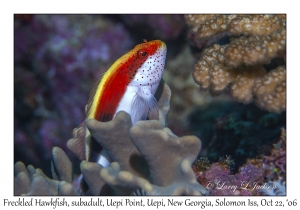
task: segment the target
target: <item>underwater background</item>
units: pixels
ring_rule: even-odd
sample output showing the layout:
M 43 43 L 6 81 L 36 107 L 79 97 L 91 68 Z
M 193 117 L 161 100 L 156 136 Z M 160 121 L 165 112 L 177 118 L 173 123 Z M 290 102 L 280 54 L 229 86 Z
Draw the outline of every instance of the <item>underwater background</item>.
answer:
M 229 88 L 225 88 L 222 93 L 213 94 L 209 91 L 201 90 L 193 78 L 194 66 L 202 55 L 205 49 L 214 44 L 225 45 L 231 42 L 231 36 L 227 33 L 210 38 L 200 39 L 191 28 L 190 18 L 181 14 L 171 15 L 131 15 L 127 14 L 116 15 L 14 15 L 14 162 L 23 161 L 25 165 L 32 165 L 43 170 L 45 174 L 50 176 L 51 151 L 54 146 L 62 148 L 71 158 L 75 159 L 72 153 L 67 150 L 66 141 L 71 138 L 73 129 L 79 126 L 85 118 L 84 110 L 93 86 L 100 76 L 104 72 L 112 65 L 114 61 L 145 39 L 150 40 L 159 39 L 165 42 L 168 48 L 166 64 L 163 78 L 170 87 L 172 94 L 169 113 L 167 119 L 167 125 L 177 136 L 196 135 L 202 142 L 202 148 L 199 156 L 206 158 L 212 163 L 231 157 L 231 173 L 236 173 L 241 166 L 250 158 L 259 158 L 270 155 L 274 144 L 279 141 L 282 128 L 286 129 L 286 110 L 274 112 L 263 109 L 252 102 L 242 103 L 233 98 Z M 280 54 L 264 63 L 264 68 L 269 72 L 286 61 Z

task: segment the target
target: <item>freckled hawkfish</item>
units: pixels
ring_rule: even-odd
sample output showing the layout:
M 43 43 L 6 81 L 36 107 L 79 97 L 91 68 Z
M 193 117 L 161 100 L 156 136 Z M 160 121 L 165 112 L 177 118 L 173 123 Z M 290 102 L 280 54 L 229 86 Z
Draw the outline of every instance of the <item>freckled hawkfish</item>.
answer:
M 165 43 L 159 40 L 154 40 L 136 45 L 133 49 L 118 59 L 101 77 L 92 91 L 86 109 L 86 120 L 92 118 L 102 122 L 106 122 L 112 120 L 118 111 L 124 111 L 131 115 L 131 119 L 133 124 L 140 120 L 145 120 L 150 113 L 158 112 L 157 102 L 154 96 L 163 74 L 167 49 Z M 85 125 L 85 152 L 86 158 L 88 161 L 90 154 L 91 134 Z M 109 164 L 106 157 L 102 153 L 98 161 L 99 164 L 106 166 Z

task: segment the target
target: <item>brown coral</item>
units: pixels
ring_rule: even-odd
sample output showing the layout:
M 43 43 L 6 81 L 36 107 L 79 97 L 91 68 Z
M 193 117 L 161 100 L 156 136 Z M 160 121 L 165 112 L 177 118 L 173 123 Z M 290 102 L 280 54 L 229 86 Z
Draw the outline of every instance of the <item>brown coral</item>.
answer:
M 215 34 L 229 30 L 229 27 L 232 19 L 236 18 L 237 15 L 185 15 L 185 18 L 188 25 L 193 27 L 192 30 L 197 34 L 199 38 L 209 37 Z
M 226 49 L 225 53 L 226 61 L 227 65 L 234 67 L 237 67 L 244 64 L 247 65 L 263 64 L 268 63 L 272 59 L 285 53 L 286 39 L 286 29 L 277 30 L 269 35 L 247 37 L 243 36 L 230 42 L 229 46 Z
M 108 167 L 100 171 L 100 177 L 118 194 L 132 194 L 137 190 L 141 190 L 148 195 L 179 195 L 183 194 L 198 195 L 205 194 L 206 190 L 202 186 L 197 184 L 191 165 L 194 160 L 197 156 L 200 148 L 200 142 L 198 138 L 194 136 L 176 137 L 171 131 L 155 120 L 143 121 L 139 122 L 130 129 L 130 138 L 134 145 L 129 146 L 135 148 L 139 151 L 133 156 L 139 156 L 145 159 L 145 164 L 138 168 L 126 170 L 119 163 L 114 162 Z M 91 128 L 91 132 L 99 143 L 103 141 L 101 135 L 96 133 L 97 128 L 102 127 L 102 123 L 92 120 L 87 124 Z M 131 119 L 127 113 L 121 112 L 115 118 L 116 122 L 121 119 Z M 147 166 L 150 174 L 141 176 L 134 170 L 140 170 Z M 123 135 L 126 139 L 129 134 L 123 133 Z M 123 141 L 119 137 L 118 142 Z M 131 155 L 126 159 L 131 159 Z
M 188 26 L 192 27 L 192 31 L 200 38 L 209 37 L 218 33 L 228 31 L 233 34 L 258 35 L 262 35 L 269 34 L 278 29 L 285 26 L 285 15 L 264 15 L 260 14 L 252 15 L 247 15 L 243 14 L 237 15 L 196 15 L 188 14 L 190 15 L 185 15 L 185 19 Z
M 199 86 L 195 82 L 190 71 L 193 67 L 196 61 L 187 43 L 180 53 L 176 55 L 175 59 L 170 60 L 165 67 L 164 75 L 164 79 L 169 86 L 173 93 L 170 102 L 172 106 L 168 114 L 168 126 L 175 134 L 180 135 L 184 135 L 189 128 L 189 121 L 187 119 L 192 110 L 196 107 L 205 105 L 211 103 L 212 100 L 219 101 L 230 100 L 229 96 L 223 95 L 218 98 L 214 98 L 207 92 L 199 91 Z
M 78 195 L 75 189 L 69 182 L 71 182 L 73 178 L 72 175 L 72 166 L 71 162 L 67 156 L 64 151 L 57 147 L 54 147 L 52 151 L 53 159 L 51 165 L 52 171 L 52 175 L 53 179 L 51 179 L 44 174 L 41 169 L 35 169 L 31 164 L 26 168 L 22 162 L 17 162 L 15 165 L 15 173 L 14 194 L 17 195 L 71 195 Z
M 285 110 L 286 106 L 286 70 L 284 66 L 280 66 L 273 70 L 269 72 L 264 76 L 256 80 L 254 85 L 253 88 L 253 92 L 255 93 L 256 97 L 255 102 L 261 107 L 266 107 L 268 111 L 276 112 L 280 112 L 281 110 Z
M 230 87 L 231 93 L 234 99 L 244 103 L 249 103 L 254 99 L 257 105 L 264 109 L 273 112 L 280 112 L 285 110 L 285 99 L 286 91 L 285 84 L 286 80 L 284 66 L 280 66 L 275 70 L 269 72 L 263 65 L 270 63 L 273 58 L 282 58 L 285 62 L 286 42 L 285 15 L 185 15 L 186 21 L 198 38 L 206 38 L 224 32 L 230 35 L 242 35 L 239 37 L 232 37 L 229 44 L 222 45 L 216 44 L 203 50 L 199 60 L 195 65 L 193 76 L 195 81 L 203 89 L 208 89 L 212 95 L 220 94 L 226 87 Z M 272 81 L 270 85 L 267 84 L 268 77 Z M 265 82 L 267 87 L 263 88 L 262 82 Z
M 82 161 L 80 167 L 82 174 L 82 182 L 80 194 L 85 195 L 127 195 L 136 194 L 140 192 L 145 195 L 202 195 L 207 193 L 206 189 L 197 182 L 191 166 L 200 151 L 201 143 L 197 137 L 191 136 L 178 137 L 174 134 L 160 122 L 155 120 L 137 122 L 135 126 L 131 126 L 130 115 L 124 112 L 119 112 L 114 120 L 107 122 L 101 122 L 94 120 L 89 120 L 87 125 L 96 141 L 102 145 L 118 162 L 112 162 L 109 167 L 103 168 L 96 163 Z M 63 151 L 59 148 L 53 148 L 53 155 L 52 172 L 53 179 L 48 178 L 40 169 L 36 169 L 31 166 L 26 169 L 23 163 L 19 162 L 15 164 L 15 195 L 80 195 L 76 188 L 76 181 L 70 175 L 72 172 L 71 162 Z M 99 131 L 112 134 L 118 130 L 117 134 L 108 136 L 106 134 L 102 135 Z M 132 142 L 126 146 L 121 142 L 125 139 L 125 143 Z M 146 167 L 150 168 L 145 173 Z M 109 148 L 105 147 L 110 144 Z
M 53 179 L 48 178 L 40 169 L 34 169 L 31 165 L 26 169 L 23 163 L 17 163 L 15 166 L 15 195 L 101 195 L 199 195 L 203 195 L 207 193 L 206 189 L 198 183 L 191 167 L 192 163 L 199 153 L 201 146 L 201 141 L 195 136 L 176 137 L 171 130 L 165 127 L 165 118 L 169 109 L 169 102 L 171 94 L 170 90 L 166 83 L 161 82 L 162 91 L 158 91 L 156 96 L 158 100 L 159 109 L 159 119 L 153 120 L 141 121 L 132 126 L 130 115 L 122 111 L 117 113 L 116 117 L 112 121 L 106 122 L 100 122 L 93 119 L 87 120 L 87 126 L 95 142 L 99 144 L 106 150 L 107 150 L 113 161 L 106 169 L 96 163 L 86 161 L 82 161 L 80 165 L 81 176 L 75 179 L 72 175 L 72 163 L 63 151 L 57 147 L 53 149 L 52 174 Z M 82 158 L 79 152 L 75 152 L 77 144 L 80 140 L 83 128 L 80 127 L 73 133 L 74 137 L 70 140 L 69 147 L 75 154 L 78 158 Z

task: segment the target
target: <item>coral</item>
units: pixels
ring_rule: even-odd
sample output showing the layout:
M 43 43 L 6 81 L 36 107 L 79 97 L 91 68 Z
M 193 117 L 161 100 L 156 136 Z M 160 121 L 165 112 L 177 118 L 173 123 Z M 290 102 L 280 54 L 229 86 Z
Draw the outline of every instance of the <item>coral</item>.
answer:
M 15 163 L 15 195 L 188 195 L 207 194 L 207 182 L 218 180 L 234 185 L 241 179 L 255 179 L 260 181 L 265 175 L 264 183 L 278 186 L 278 190 L 266 191 L 252 191 L 241 189 L 233 191 L 208 190 L 210 195 L 282 195 L 285 189 L 285 160 L 284 151 L 278 143 L 270 153 L 266 153 L 275 141 L 281 127 L 285 127 L 285 91 L 286 79 L 285 58 L 285 15 L 194 15 L 186 20 L 192 29 L 186 40 L 182 15 L 33 15 L 29 17 L 16 15 L 14 27 L 15 49 L 14 91 L 15 103 L 14 129 L 15 145 L 15 159 L 24 161 Z M 65 139 L 69 137 L 74 127 L 79 125 L 84 118 L 84 106 L 94 80 L 113 63 L 115 59 L 129 50 L 134 42 L 160 38 L 166 41 L 168 48 L 168 56 L 165 69 L 164 78 L 172 90 L 172 98 L 159 101 L 160 117 L 131 126 L 126 113 L 119 113 L 115 120 L 105 123 L 88 121 L 90 128 L 94 133 L 96 146 L 100 144 L 108 150 L 113 159 L 109 167 L 103 168 L 97 163 L 85 161 L 84 148 L 77 141 L 83 134 L 82 127 L 75 128 L 66 148 Z M 212 164 L 206 158 L 198 158 L 199 164 L 190 166 L 200 149 L 199 140 L 189 134 L 195 134 L 201 141 L 201 156 L 207 156 Z M 245 105 L 231 101 L 231 97 L 246 104 L 252 100 L 260 107 L 278 114 L 260 110 L 252 104 Z M 193 66 L 198 58 L 202 59 L 203 65 L 195 64 L 202 71 L 192 75 Z M 233 156 L 237 170 L 232 168 L 231 159 L 217 159 L 227 155 Z M 201 88 L 209 91 L 200 91 L 194 80 L 195 76 L 199 77 Z M 189 154 L 175 146 L 189 149 L 194 152 Z M 170 90 L 166 88 L 162 93 L 170 96 Z M 147 150 L 155 146 L 153 155 Z M 222 93 L 218 98 L 210 96 Z M 223 21 L 222 28 L 217 25 Z M 263 167 L 263 176 L 259 177 Z M 138 133 L 144 133 L 142 138 Z M 195 171 L 197 177 L 191 172 Z
M 211 164 L 209 168 L 203 171 L 194 170 L 196 174 L 198 181 L 209 190 L 209 195 L 219 195 L 217 196 L 224 195 L 243 195 L 247 196 L 252 195 L 259 195 L 259 189 L 253 189 L 256 183 L 262 184 L 263 178 L 263 168 L 261 162 L 253 162 L 256 164 L 253 164 L 250 159 L 246 164 L 239 168 L 239 172 L 231 176 L 231 171 L 229 167 L 225 163 L 221 161 L 216 163 Z M 198 165 L 200 161 L 196 161 L 193 165 Z
M 256 97 L 256 102 L 259 106 L 263 107 L 267 107 L 268 110 L 274 112 L 280 112 L 280 111 L 285 109 L 286 105 L 286 71 L 285 67 L 281 66 L 280 66 L 273 70 L 272 70 L 262 77 L 255 80 L 255 82 L 253 86 L 253 92 L 255 93 Z
M 275 58 L 281 58 L 285 61 L 286 42 L 285 15 L 185 15 L 186 22 L 198 39 L 207 38 L 216 35 L 226 32 L 226 36 L 235 36 L 230 39 L 230 43 L 222 45 L 216 44 L 203 50 L 199 60 L 195 65 L 193 76 L 195 81 L 203 90 L 208 89 L 211 94 L 216 95 L 221 93 L 226 87 L 230 87 L 232 97 L 240 102 L 248 103 L 254 100 L 258 106 L 271 112 L 280 112 L 285 110 L 285 97 L 286 93 L 285 82 L 285 69 L 284 64 L 272 72 L 280 72 L 280 82 L 277 78 L 272 77 L 275 73 L 268 72 L 264 65 L 269 63 Z M 274 88 L 266 90 L 262 88 L 258 94 L 257 89 L 263 79 L 267 85 L 267 77 L 273 85 L 269 86 Z
M 150 119 L 146 121 L 139 121 L 133 127 L 130 115 L 122 111 L 117 113 L 116 117 L 112 121 L 106 122 L 102 122 L 92 119 L 87 120 L 87 126 L 90 131 L 95 143 L 107 150 L 113 162 L 108 167 L 104 168 L 94 162 L 82 161 L 80 165 L 81 175 L 78 177 L 72 176 L 72 163 L 63 151 L 56 146 L 53 150 L 53 160 L 51 166 L 53 179 L 47 178 L 40 169 L 35 169 L 29 165 L 26 173 L 25 165 L 19 162 L 15 164 L 15 175 L 17 180 L 15 183 L 15 195 L 25 194 L 28 195 L 99 195 L 130 195 L 134 194 L 153 195 L 203 195 L 207 193 L 206 189 L 197 182 L 191 166 L 200 151 L 201 143 L 197 137 L 193 136 L 178 137 L 169 129 L 165 126 L 165 118 L 170 106 L 169 102 L 171 95 L 168 85 L 163 81 L 161 81 L 157 94 L 159 109 L 159 119 Z M 70 149 L 78 158 L 82 159 L 81 152 L 85 149 L 80 147 L 82 139 L 82 125 L 73 132 L 73 138 L 69 140 L 68 145 Z
M 233 159 L 229 156 L 225 156 L 227 157 L 220 157 L 219 162 L 220 163 L 226 167 L 230 170 L 233 170 L 235 163 Z
M 222 158 L 217 162 L 210 164 L 207 158 L 202 157 L 195 160 L 192 167 L 196 175 L 198 181 L 209 190 L 209 195 L 259 195 L 286 195 L 286 169 L 285 171 L 286 163 L 286 140 L 285 138 L 286 134 L 284 129 L 282 129 L 280 139 L 271 150 L 271 156 L 262 156 L 262 158 L 257 158 L 247 159 L 246 163 L 238 169 L 237 173 L 233 174 L 233 161 L 230 157 Z
M 72 164 L 67 156 L 64 151 L 57 147 L 54 147 L 52 151 L 53 158 L 51 164 L 52 173 L 53 179 L 51 179 L 44 174 L 41 169 L 35 169 L 31 164 L 26 168 L 22 162 L 16 162 L 14 170 L 15 175 L 14 194 L 17 195 L 77 195 L 79 194 L 76 191 L 73 186 L 71 186 L 69 182 L 71 182 L 73 178 L 72 175 Z
M 191 168 L 191 164 L 198 154 L 200 146 L 200 141 L 195 137 L 191 136 L 187 136 L 179 138 L 172 133 L 168 128 L 166 128 L 157 121 L 143 121 L 136 123 L 130 130 L 131 139 L 135 146 L 146 162 L 149 168 L 149 174 L 143 178 L 127 171 L 123 170 L 118 163 L 112 163 L 109 167 L 104 169 L 100 172 L 100 176 L 116 191 L 121 191 L 121 194 L 130 194 L 139 189 L 143 191 L 148 195 L 154 194 L 157 195 L 177 195 L 194 194 L 196 195 L 205 194 L 206 190 L 201 186 L 196 184 L 194 174 Z M 149 176 L 149 181 L 145 178 Z M 90 132 L 94 132 L 92 128 Z M 100 123 L 98 122 L 94 121 L 94 123 Z M 142 166 L 138 169 L 141 170 Z M 130 119 L 128 115 L 126 116 Z
M 212 102 L 208 105 L 199 107 L 190 113 L 188 120 L 191 133 L 201 139 L 203 147 L 200 153 L 200 156 L 208 157 L 210 161 L 214 162 L 218 161 L 220 157 L 229 155 L 234 159 L 237 168 L 243 165 L 248 158 L 255 158 L 261 154 L 266 154 L 271 149 L 270 145 L 276 143 L 281 130 L 281 128 L 286 128 L 286 111 L 279 114 L 275 113 L 271 113 L 260 109 L 253 104 L 248 104 L 246 105 L 232 101 L 226 101 L 222 103 Z
M 191 51 L 187 43 L 182 49 L 180 53 L 176 55 L 176 57 L 166 63 L 165 69 L 163 77 L 172 90 L 172 97 L 170 103 L 173 105 L 168 114 L 167 125 L 175 134 L 180 135 L 186 135 L 188 129 L 188 116 L 195 107 L 200 107 L 209 104 L 213 101 L 226 101 L 230 97 L 223 95 L 218 98 L 214 98 L 208 93 L 199 91 L 199 87 L 194 81 L 192 76 L 191 71 L 196 60 L 193 56 Z
M 270 155 L 265 155 L 263 158 L 264 167 L 265 171 L 265 177 L 269 180 L 277 180 L 281 177 L 282 177 L 284 181 L 286 177 L 286 133 L 285 129 L 282 128 L 281 132 L 280 139 L 276 144 L 273 144 L 273 148 L 271 150 Z
M 210 166 L 211 165 L 207 157 L 200 157 L 196 159 L 193 164 L 192 167 L 194 171 L 194 172 L 199 174 L 199 173 L 204 171 L 208 169 Z
M 239 35 L 239 34 L 252 35 L 262 35 L 269 34 L 278 29 L 285 26 L 285 15 L 259 15 L 261 14 L 253 15 L 247 15 L 243 14 L 237 15 L 185 15 L 185 19 L 188 26 L 192 27 L 192 31 L 200 38 L 209 37 L 218 33 L 228 31 L 232 34 Z
M 157 120 L 142 121 L 138 123 L 125 132 L 119 132 L 116 136 L 112 136 L 108 139 L 99 134 L 99 129 L 103 131 L 106 129 L 106 133 L 111 133 L 121 127 L 128 128 L 128 122 L 130 126 L 130 116 L 124 112 L 119 112 L 114 120 L 105 123 L 91 120 L 87 123 L 93 137 L 99 142 L 103 142 L 103 139 L 110 140 L 116 140 L 115 144 L 108 144 L 111 148 L 115 145 L 118 150 L 107 148 L 113 159 L 119 159 L 116 157 L 123 157 L 124 159 L 120 159 L 120 164 L 116 162 L 112 162 L 109 167 L 103 168 L 96 163 L 82 161 L 80 166 L 84 183 L 87 187 L 87 189 L 82 188 L 81 195 L 129 195 L 141 190 L 147 195 L 197 195 L 206 194 L 206 189 L 197 182 L 194 174 L 191 168 L 191 164 L 198 154 L 200 147 L 200 143 L 199 139 L 193 136 L 177 137 L 167 128 L 166 128 Z M 46 177 L 40 169 L 35 169 L 28 165 L 27 172 L 23 163 L 18 162 L 15 166 L 15 195 L 25 194 L 28 195 L 79 195 L 75 182 L 69 174 L 73 172 L 70 166 L 70 161 L 60 148 L 53 148 L 53 154 L 52 173 L 53 179 Z M 117 143 L 123 143 L 121 142 L 129 136 L 133 143 L 127 145 L 121 149 Z M 142 172 L 147 165 L 151 174 L 143 175 Z M 143 165 L 139 165 L 138 156 L 145 161 Z M 116 125 L 112 129 L 111 125 Z M 126 153 L 126 151 L 135 151 Z
M 270 181 L 267 183 L 269 186 L 273 186 L 275 187 L 270 187 L 270 189 L 263 189 L 259 190 L 260 194 L 266 196 L 264 195 L 273 196 L 286 196 L 286 183 L 285 181 L 281 176 L 278 180 L 274 181 Z

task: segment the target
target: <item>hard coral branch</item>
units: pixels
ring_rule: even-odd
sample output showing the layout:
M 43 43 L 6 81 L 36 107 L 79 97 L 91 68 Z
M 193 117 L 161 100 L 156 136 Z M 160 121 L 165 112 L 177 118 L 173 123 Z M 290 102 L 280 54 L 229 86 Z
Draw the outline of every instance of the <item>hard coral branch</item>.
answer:
M 67 156 L 64 151 L 57 147 L 52 149 L 53 158 L 51 166 L 52 166 L 53 179 L 51 179 L 45 175 L 41 169 L 36 169 L 30 165 L 26 168 L 22 162 L 17 162 L 15 165 L 15 177 L 14 194 L 17 195 L 74 195 L 78 195 L 74 186 L 68 183 L 72 181 L 72 166 L 71 162 Z
M 123 169 L 130 172 L 134 174 L 138 174 L 139 173 L 133 165 L 137 164 L 143 164 L 143 158 L 131 140 L 129 135 L 129 131 L 132 126 L 131 117 L 125 112 L 120 112 L 116 115 L 115 119 L 109 122 L 100 122 L 96 120 L 92 119 L 87 121 L 87 125 L 94 139 L 104 148 L 108 151 L 109 155 L 113 161 L 118 162 Z M 144 174 L 140 174 L 140 176 L 147 176 Z M 140 165 L 137 168 L 143 167 Z
M 285 97 L 286 93 L 285 82 L 285 78 L 286 72 L 281 69 L 286 67 L 278 67 L 282 75 L 279 83 L 276 78 L 273 83 L 276 81 L 278 86 L 271 91 L 261 88 L 261 92 L 259 95 L 255 86 L 258 86 L 261 80 L 265 80 L 265 77 L 272 78 L 269 71 L 264 65 L 270 63 L 275 58 L 282 58 L 285 62 L 286 44 L 286 40 L 285 15 L 185 15 L 186 22 L 191 28 L 192 33 L 196 34 L 199 40 L 206 38 L 213 40 L 221 33 L 227 32 L 227 36 L 235 35 L 230 39 L 230 43 L 222 45 L 216 44 L 203 50 L 199 61 L 196 63 L 193 75 L 195 81 L 203 89 L 208 89 L 212 95 L 220 94 L 228 86 L 231 90 L 231 94 L 235 100 L 245 103 L 249 103 L 254 99 L 258 106 L 271 112 L 280 112 L 285 110 Z
M 285 66 L 280 66 L 273 70 L 272 70 L 262 77 L 256 80 L 254 85 L 253 87 L 253 91 L 256 97 L 255 101 L 259 107 L 264 107 L 268 110 L 274 112 L 279 112 L 286 109 L 286 70 Z
M 132 126 L 130 122 L 130 116 L 125 112 L 119 112 L 111 122 L 101 122 L 94 120 L 89 120 L 87 125 L 92 135 L 99 144 L 109 152 L 114 162 L 108 167 L 100 170 L 100 178 L 113 189 L 113 194 L 129 195 L 139 189 L 144 191 L 147 195 L 156 194 L 170 195 L 174 193 L 182 193 L 205 194 L 206 190 L 196 182 L 195 176 L 191 168 L 192 163 L 199 153 L 201 144 L 198 138 L 194 136 L 177 137 L 169 129 L 164 127 L 159 121 L 155 120 L 141 121 Z
M 195 160 L 200 150 L 201 143 L 197 137 L 193 136 L 187 136 L 179 138 L 168 129 L 163 126 L 156 121 L 141 121 L 131 128 L 130 132 L 132 140 L 135 145 L 146 160 L 148 164 L 150 172 L 151 181 L 155 184 L 160 186 L 164 186 L 168 185 L 173 182 L 171 181 L 178 180 L 181 178 L 183 172 L 188 173 L 184 167 L 189 167 L 183 164 L 184 159 L 185 160 L 191 163 Z M 172 173 L 168 172 L 172 171 Z
M 228 31 L 232 34 L 239 35 L 239 34 L 252 35 L 260 35 L 269 34 L 281 27 L 285 27 L 285 15 L 247 15 L 243 14 L 239 15 L 220 15 L 216 14 L 214 15 L 185 15 L 185 20 L 189 27 L 191 27 L 193 32 L 197 34 L 199 38 L 209 37 L 215 35 L 224 31 Z
M 207 192 L 205 188 L 198 183 L 191 167 L 192 163 L 200 151 L 201 143 L 197 137 L 193 136 L 176 137 L 171 130 L 165 127 L 165 118 L 169 109 L 171 92 L 166 83 L 161 82 L 161 91 L 157 93 L 156 97 L 158 102 L 159 112 L 158 119 L 149 116 L 150 120 L 145 121 L 141 121 L 132 126 L 130 115 L 122 111 L 117 114 L 114 119 L 108 122 L 101 122 L 91 119 L 85 122 L 96 144 L 107 150 L 113 162 L 105 169 L 96 163 L 85 161 L 81 161 L 80 168 L 82 175 L 75 179 L 72 175 L 73 171 L 71 162 L 65 153 L 59 148 L 55 147 L 53 150 L 52 173 L 53 179 L 48 178 L 40 169 L 34 169 L 31 165 L 26 171 L 24 164 L 18 162 L 15 166 L 15 194 L 39 195 L 129 195 L 142 193 L 146 195 L 205 195 Z M 73 131 L 73 138 L 69 141 L 68 146 L 75 154 L 79 159 L 83 158 L 80 151 L 81 139 L 83 133 L 82 126 Z M 80 185 L 76 184 L 80 181 Z

